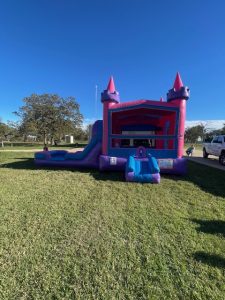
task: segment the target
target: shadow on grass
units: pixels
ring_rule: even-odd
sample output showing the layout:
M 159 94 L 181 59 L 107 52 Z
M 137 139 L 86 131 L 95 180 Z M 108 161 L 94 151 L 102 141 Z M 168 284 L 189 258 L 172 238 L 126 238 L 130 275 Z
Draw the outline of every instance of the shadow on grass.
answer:
M 0 168 L 4 168 L 19 169 L 33 170 L 37 169 L 35 165 L 34 164 L 34 159 L 32 158 L 12 158 L 17 161 L 5 163 L 0 164 Z
M 225 269 L 225 258 L 222 257 L 222 256 L 215 254 L 211 254 L 200 251 L 195 253 L 194 253 L 193 257 L 197 262 L 201 263 L 206 264 L 212 267 L 216 267 L 218 268 Z
M 191 182 L 198 186 L 204 191 L 213 195 L 225 198 L 225 171 L 202 165 L 189 161 L 188 162 L 188 171 L 186 176 L 180 178 L 180 180 Z
M 96 170 L 96 172 L 92 173 L 92 175 L 96 180 L 107 181 L 112 181 L 125 182 L 125 177 L 124 172 L 120 172 L 116 171 L 112 172 L 112 171 L 105 172 L 101 172 Z
M 191 221 L 199 225 L 199 227 L 195 229 L 199 232 L 208 233 L 208 234 L 223 235 L 224 238 L 225 236 L 225 221 L 221 220 L 205 220 L 191 219 Z
M 78 169 L 74 168 L 58 167 L 47 167 L 49 166 L 41 167 L 37 167 L 34 163 L 34 159 L 32 158 L 21 157 L 19 158 L 13 158 L 13 160 L 17 160 L 12 162 L 0 164 L 0 168 L 20 169 L 33 170 L 40 170 L 56 171 L 60 170 L 65 171 L 72 172 L 87 173 L 97 180 L 106 181 L 125 181 L 123 172 L 110 172 L 112 171 L 106 172 L 100 172 L 99 170 L 95 169 L 82 168 Z
M 202 165 L 189 161 L 188 162 L 188 170 L 186 175 L 184 176 L 166 175 L 162 175 L 162 177 L 168 178 L 173 180 L 176 181 L 190 182 L 197 186 L 202 190 L 215 196 L 225 198 L 225 171 Z
M 225 178 L 225 172 L 220 170 L 198 164 L 188 161 L 188 172 L 186 176 L 162 175 L 162 179 L 164 178 L 168 178 L 175 181 L 183 181 L 190 182 L 200 187 L 204 191 L 213 195 L 225 198 L 225 190 L 224 186 Z M 120 181 L 124 181 L 124 172 L 99 172 L 98 170 L 82 169 L 76 169 L 72 168 L 68 169 L 64 168 L 58 168 L 46 167 L 41 169 L 54 170 L 66 170 L 76 172 L 84 172 L 89 173 L 97 180 L 104 180 Z M 0 167 L 10 168 L 15 169 L 29 169 L 34 170 L 38 168 L 35 166 L 33 158 L 28 158 L 24 157 L 22 158 L 18 157 L 14 158 L 12 156 L 13 162 L 7 163 L 0 165 Z
M 191 219 L 191 221 L 199 225 L 200 226 L 195 229 L 199 232 L 207 233 L 208 234 L 221 235 L 225 238 L 225 221 L 221 220 L 207 220 Z M 211 254 L 201 251 L 194 253 L 193 257 L 197 262 L 209 265 L 210 266 L 225 269 L 225 258 L 219 255 L 215 254 Z

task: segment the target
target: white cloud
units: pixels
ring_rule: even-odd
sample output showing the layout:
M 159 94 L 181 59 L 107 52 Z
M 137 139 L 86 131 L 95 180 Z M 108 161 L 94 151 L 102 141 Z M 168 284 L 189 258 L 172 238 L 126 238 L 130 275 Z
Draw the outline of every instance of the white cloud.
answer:
M 225 120 L 203 120 L 189 121 L 187 120 L 185 124 L 185 126 L 186 128 L 196 126 L 202 124 L 209 130 L 213 130 L 220 129 L 224 126 L 225 122 Z

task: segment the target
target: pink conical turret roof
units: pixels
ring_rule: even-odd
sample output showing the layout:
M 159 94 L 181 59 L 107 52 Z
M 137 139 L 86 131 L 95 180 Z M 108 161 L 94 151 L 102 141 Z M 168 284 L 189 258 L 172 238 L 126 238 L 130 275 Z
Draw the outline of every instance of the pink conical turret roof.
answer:
M 111 75 L 106 91 L 105 89 L 101 94 L 101 102 L 110 102 L 119 103 L 120 101 L 119 93 L 116 90 L 113 78 Z
M 111 76 L 108 84 L 107 89 L 110 93 L 114 93 L 116 89 L 115 90 L 115 86 L 114 81 L 112 76 Z
M 177 72 L 176 77 L 174 82 L 174 86 L 173 86 L 176 91 L 179 90 L 182 86 L 183 88 L 183 83 L 180 76 L 179 72 Z

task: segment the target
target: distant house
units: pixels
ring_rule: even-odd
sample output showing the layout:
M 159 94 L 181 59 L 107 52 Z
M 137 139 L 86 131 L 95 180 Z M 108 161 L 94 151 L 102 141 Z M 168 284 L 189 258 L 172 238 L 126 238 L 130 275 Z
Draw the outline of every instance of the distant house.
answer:
M 73 144 L 74 143 L 74 139 L 73 135 L 65 135 L 65 143 L 69 144 Z
M 35 141 L 36 143 L 37 137 L 36 135 L 28 135 L 27 138 L 29 141 Z

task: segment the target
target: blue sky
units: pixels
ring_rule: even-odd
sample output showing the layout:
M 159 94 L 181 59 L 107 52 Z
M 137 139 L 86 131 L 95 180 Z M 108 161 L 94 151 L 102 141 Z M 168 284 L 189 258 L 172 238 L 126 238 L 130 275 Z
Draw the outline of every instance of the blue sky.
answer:
M 168 89 L 172 87 L 176 72 L 179 71 L 184 83 L 191 88 L 191 96 L 187 106 L 187 120 L 196 120 L 225 119 L 225 1 L 193 0 L 185 1 L 169 0 L 115 0 L 111 1 L 97 0 L 9 0 L 0 2 L 0 116 L 4 121 L 15 118 L 12 113 L 22 105 L 22 99 L 32 93 L 57 93 L 62 96 L 74 96 L 80 104 L 81 111 L 88 120 L 97 117 L 101 118 L 102 107 L 99 99 L 101 91 L 106 87 L 110 74 L 114 76 L 115 83 L 123 102 L 138 99 L 159 99 L 162 95 L 165 99 Z M 99 92 L 97 113 L 95 107 L 95 87 L 97 83 Z

